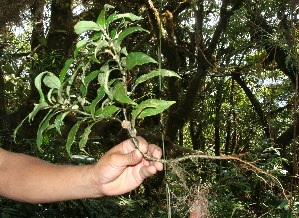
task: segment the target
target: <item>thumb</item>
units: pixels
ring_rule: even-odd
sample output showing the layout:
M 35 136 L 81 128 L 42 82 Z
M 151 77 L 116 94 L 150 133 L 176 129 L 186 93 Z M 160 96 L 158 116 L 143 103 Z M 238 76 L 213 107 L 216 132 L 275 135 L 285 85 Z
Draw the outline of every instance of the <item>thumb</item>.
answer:
M 131 152 L 123 155 L 122 160 L 123 158 L 122 163 L 126 166 L 135 165 L 141 162 L 143 157 L 140 151 L 138 150 L 134 150 Z

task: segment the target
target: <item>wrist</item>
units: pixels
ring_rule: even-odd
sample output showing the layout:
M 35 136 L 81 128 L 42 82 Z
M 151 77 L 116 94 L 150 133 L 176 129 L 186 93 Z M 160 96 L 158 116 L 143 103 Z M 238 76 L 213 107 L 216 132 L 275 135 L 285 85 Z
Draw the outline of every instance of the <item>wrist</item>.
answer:
M 105 195 L 101 187 L 102 187 L 100 183 L 100 179 L 98 177 L 99 174 L 98 169 L 98 163 L 93 165 L 90 168 L 90 184 L 94 194 L 95 195 L 94 198 L 97 198 L 105 196 Z

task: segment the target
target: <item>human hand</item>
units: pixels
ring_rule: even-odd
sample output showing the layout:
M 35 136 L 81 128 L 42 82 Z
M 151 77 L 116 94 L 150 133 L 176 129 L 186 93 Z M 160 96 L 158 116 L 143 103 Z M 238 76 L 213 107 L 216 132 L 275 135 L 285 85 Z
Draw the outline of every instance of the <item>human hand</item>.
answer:
M 125 141 L 114 147 L 105 154 L 98 162 L 93 169 L 93 177 L 98 190 L 100 196 L 109 195 L 118 195 L 126 193 L 138 187 L 142 183 L 144 179 L 154 174 L 158 171 L 163 171 L 163 164 L 160 162 L 154 162 L 144 159 L 142 153 L 149 153 L 152 157 L 160 159 L 162 155 L 162 150 L 158 146 L 153 144 L 149 145 L 142 137 L 136 137 L 139 142 L 139 150 L 135 149 L 135 146 L 131 139 Z

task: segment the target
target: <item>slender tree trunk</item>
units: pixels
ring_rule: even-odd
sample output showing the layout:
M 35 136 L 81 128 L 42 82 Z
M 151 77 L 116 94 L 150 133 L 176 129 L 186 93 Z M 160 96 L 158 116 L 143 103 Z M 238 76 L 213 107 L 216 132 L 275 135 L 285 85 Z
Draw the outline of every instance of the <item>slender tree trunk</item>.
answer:
M 222 100 L 222 89 L 223 85 L 221 80 L 219 84 L 217 84 L 217 89 L 215 99 L 215 120 L 214 124 L 215 132 L 215 155 L 218 156 L 220 155 L 221 144 L 220 133 L 220 124 L 221 118 L 220 120 L 220 115 Z M 221 168 L 221 162 L 220 160 L 216 160 L 216 163 L 218 166 L 216 173 L 218 177 L 220 176 Z
M 226 142 L 225 140 L 225 154 L 228 155 L 231 150 L 230 146 L 232 142 L 231 137 L 232 121 L 231 122 L 232 117 L 232 113 L 233 115 L 235 109 L 234 106 L 234 85 L 235 81 L 232 77 L 231 87 L 230 100 L 230 110 L 228 114 L 227 121 Z

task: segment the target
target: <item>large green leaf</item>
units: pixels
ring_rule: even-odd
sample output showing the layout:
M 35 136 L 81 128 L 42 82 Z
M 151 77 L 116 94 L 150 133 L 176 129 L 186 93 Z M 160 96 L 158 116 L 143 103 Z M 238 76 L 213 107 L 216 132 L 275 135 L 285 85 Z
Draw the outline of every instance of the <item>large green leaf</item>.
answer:
M 92 102 L 90 106 L 89 105 L 90 112 L 93 118 L 95 117 L 95 110 L 98 103 L 100 101 L 104 98 L 105 94 L 105 91 L 103 86 L 102 86 L 98 89 L 97 94 L 97 96 Z
M 40 73 L 37 77 L 36 75 L 35 82 L 35 86 L 37 89 L 39 93 L 40 97 L 40 102 L 46 101 L 45 100 L 45 99 L 41 86 L 42 82 L 42 78 L 46 73 L 47 75 L 48 71 L 47 71 Z
M 61 85 L 60 79 L 54 74 L 50 72 L 47 72 L 44 77 L 43 80 L 44 84 L 48 87 L 54 89 L 59 89 Z
M 75 140 L 76 135 L 79 128 L 81 124 L 84 120 L 82 119 L 83 120 L 79 120 L 71 129 L 68 135 L 67 141 L 66 144 L 66 148 L 67 152 L 71 157 L 71 147 L 72 145 Z
M 142 65 L 148 63 L 157 63 L 157 61 L 152 58 L 148 55 L 144 53 L 140 52 L 132 52 L 128 54 L 126 58 L 126 69 L 129 70 L 133 69 L 134 67 L 138 65 Z
M 68 110 L 67 112 L 61 113 L 55 118 L 54 124 L 56 129 L 59 134 L 61 134 L 61 126 L 63 125 L 63 121 L 66 116 L 70 113 Z
M 107 9 L 114 8 L 114 6 L 107 4 L 105 4 L 104 7 L 105 8 L 101 11 L 96 23 L 104 29 L 105 29 L 106 19 L 106 13 Z
M 133 109 L 132 114 L 132 127 L 136 126 L 135 125 L 135 120 L 139 118 L 140 119 L 142 119 L 146 117 L 156 115 L 161 113 L 175 103 L 175 101 L 169 101 L 154 99 L 149 99 L 142 102 Z
M 43 101 L 39 103 L 34 105 L 34 109 L 30 113 L 28 117 L 29 122 L 33 120 L 35 116 L 39 111 L 47 108 L 48 107 L 48 103 L 44 101 Z
M 14 130 L 13 137 L 14 135 L 14 141 L 16 141 L 16 136 L 18 131 L 25 121 L 28 119 L 29 115 L 27 115 L 18 125 Z
M 74 27 L 75 32 L 78 34 L 80 34 L 87 31 L 100 31 L 101 29 L 101 27 L 96 23 L 92 21 L 79 21 Z
M 82 40 L 78 42 L 77 41 L 76 48 L 74 51 L 74 58 L 77 58 L 80 50 L 89 42 L 86 40 Z
M 114 87 L 113 90 L 113 98 L 120 103 L 127 104 L 129 104 L 136 105 L 136 104 L 133 100 L 129 98 L 127 94 L 123 83 L 121 82 L 117 82 Z
M 134 15 L 135 14 L 130 13 L 118 14 L 114 13 L 112 14 L 107 18 L 106 23 L 107 27 L 113 22 L 119 19 L 129 19 L 131 21 L 137 21 L 143 19 L 142 17 Z
M 60 73 L 59 78 L 60 82 L 62 82 L 71 65 L 73 63 L 73 59 L 71 58 L 66 61 L 64 66 Z
M 160 76 L 163 77 L 176 77 L 181 78 L 178 74 L 173 71 L 168 70 L 164 69 L 157 69 L 159 70 L 154 70 L 147 74 L 145 74 L 139 77 L 135 82 L 135 87 L 141 83 L 142 83 L 154 77 Z
M 130 27 L 121 32 L 118 37 L 118 41 L 122 41 L 124 38 L 133 33 L 139 31 L 145 31 L 149 32 L 143 28 L 139 26 L 135 26 L 137 27 Z
M 105 65 L 101 67 L 100 72 L 98 75 L 98 81 L 101 86 L 103 86 L 105 91 L 109 97 L 110 98 L 112 98 L 112 94 L 109 89 L 111 85 L 112 84 L 114 83 L 114 79 L 109 80 L 110 73 L 115 70 L 119 70 L 116 68 L 112 68 L 111 70 L 108 63 L 105 64 Z
M 96 116 L 98 117 L 105 118 L 109 118 L 113 115 L 120 110 L 120 108 L 114 105 L 110 105 L 106 106 L 97 110 L 95 113 Z
M 82 83 L 80 87 L 80 90 L 82 94 L 82 96 L 86 96 L 88 87 L 90 82 L 96 78 L 100 72 L 99 70 L 94 70 L 96 71 L 92 71 L 90 74 L 83 78 Z
M 38 148 L 39 149 L 40 149 L 42 144 L 43 138 L 43 132 L 49 127 L 49 123 L 51 119 L 55 114 L 56 113 L 52 113 L 51 109 L 40 124 L 38 130 L 36 140 L 36 144 Z
M 93 123 L 91 124 L 85 128 L 85 129 L 82 135 L 81 134 L 81 138 L 79 142 L 79 148 L 82 149 L 85 147 L 89 137 L 89 135 L 93 126 L 95 123 Z

